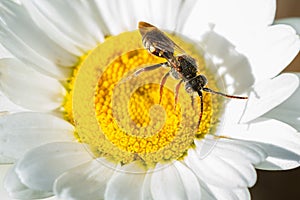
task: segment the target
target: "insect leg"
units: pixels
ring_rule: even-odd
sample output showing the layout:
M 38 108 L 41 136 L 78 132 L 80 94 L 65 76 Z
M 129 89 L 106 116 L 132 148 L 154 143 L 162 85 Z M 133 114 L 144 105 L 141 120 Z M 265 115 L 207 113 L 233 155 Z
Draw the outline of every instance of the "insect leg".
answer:
M 203 91 L 219 95 L 229 98 L 242 99 L 248 99 L 248 97 L 235 96 L 226 94 L 219 92 L 211 90 L 213 89 L 207 88 L 203 88 Z
M 135 76 L 135 77 L 139 75 L 140 73 L 154 70 L 158 68 L 168 64 L 168 62 L 163 62 L 165 63 L 161 63 L 145 67 L 138 70 L 134 72 L 133 76 Z
M 160 85 L 160 96 L 159 105 L 161 102 L 163 93 L 163 89 L 167 79 L 169 77 L 170 73 L 171 72 L 169 72 L 165 74 L 162 79 Z
M 179 90 L 181 85 L 183 81 L 183 80 L 184 79 L 180 80 L 178 84 L 176 85 L 175 90 L 175 96 L 174 109 L 176 109 L 176 107 L 178 100 Z
M 190 97 L 191 99 L 191 105 L 193 109 L 194 107 L 194 97 L 191 93 Z
M 199 129 L 202 118 L 203 110 L 203 99 L 202 92 L 200 91 L 198 91 L 198 94 L 200 98 L 200 107 L 201 105 L 200 110 L 199 117 L 198 121 L 197 130 Z
M 133 78 L 138 76 L 143 72 L 151 71 L 157 69 L 166 65 L 168 65 L 168 62 L 163 62 L 165 63 L 160 63 L 153 65 L 142 68 L 136 71 L 128 77 L 121 82 L 125 82 Z

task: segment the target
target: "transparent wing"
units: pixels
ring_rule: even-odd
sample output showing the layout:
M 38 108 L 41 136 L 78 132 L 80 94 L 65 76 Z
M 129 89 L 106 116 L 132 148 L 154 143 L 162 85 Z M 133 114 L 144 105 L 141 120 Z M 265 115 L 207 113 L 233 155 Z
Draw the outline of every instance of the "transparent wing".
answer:
M 170 59 L 170 57 L 174 57 L 175 54 L 186 54 L 184 50 L 175 43 L 165 34 L 156 27 L 148 23 L 144 22 L 139 22 L 139 30 L 141 34 L 143 39 L 143 43 L 145 47 L 146 48 L 152 53 L 157 56 L 167 58 L 165 59 Z M 151 47 L 152 49 L 149 48 Z

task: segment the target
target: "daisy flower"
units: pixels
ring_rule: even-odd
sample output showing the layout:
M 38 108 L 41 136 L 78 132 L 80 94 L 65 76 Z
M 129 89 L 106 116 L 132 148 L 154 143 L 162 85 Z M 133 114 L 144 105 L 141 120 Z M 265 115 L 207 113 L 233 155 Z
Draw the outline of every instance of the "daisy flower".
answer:
M 299 52 L 300 40 L 293 28 L 286 25 L 272 25 L 275 11 L 275 0 L 229 1 L 214 0 L 124 1 L 113 0 L 101 1 L 21 0 L 17 1 L 1 0 L 0 5 L 0 41 L 7 54 L 0 59 L 1 114 L 0 119 L 0 163 L 12 165 L 2 183 L 12 199 L 34 199 L 54 196 L 61 199 L 250 199 L 248 188 L 253 186 L 257 180 L 255 168 L 269 170 L 286 170 L 298 167 L 300 158 L 299 113 L 299 74 L 279 74 Z M 195 95 L 193 107 L 189 95 L 181 87 L 177 106 L 174 106 L 174 87 L 179 81 L 169 79 L 166 83 L 160 104 L 159 97 L 160 80 L 167 69 L 149 71 L 130 79 L 125 79 L 138 69 L 166 61 L 147 52 L 142 44 L 142 39 L 136 28 L 140 20 L 156 25 L 198 62 L 200 73 L 207 76 L 209 88 L 234 95 L 249 96 L 248 100 L 228 99 L 204 92 L 204 103 L 201 124 L 197 126 L 200 107 L 199 99 Z

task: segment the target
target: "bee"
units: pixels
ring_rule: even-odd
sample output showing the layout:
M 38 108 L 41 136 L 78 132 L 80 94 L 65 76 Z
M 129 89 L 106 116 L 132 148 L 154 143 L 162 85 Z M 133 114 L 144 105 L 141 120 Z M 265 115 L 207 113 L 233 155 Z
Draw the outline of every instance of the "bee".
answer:
M 160 85 L 160 98 L 159 103 L 161 103 L 163 92 L 164 86 L 166 82 L 168 77 L 171 76 L 176 79 L 180 80 L 175 87 L 175 107 L 177 103 L 180 86 L 184 83 L 186 92 L 191 95 L 192 103 L 193 107 L 193 93 L 197 93 L 200 98 L 200 110 L 198 122 L 198 128 L 201 122 L 203 110 L 203 96 L 202 92 L 206 92 L 214 94 L 223 96 L 227 98 L 243 99 L 247 99 L 249 97 L 236 96 L 230 95 L 213 90 L 207 87 L 206 86 L 208 82 L 207 78 L 202 74 L 198 74 L 198 67 L 195 59 L 189 55 L 180 47 L 176 44 L 165 34 L 156 27 L 146 22 L 139 22 L 138 26 L 142 39 L 143 46 L 152 54 L 159 57 L 165 58 L 166 62 L 161 63 L 145 67 L 138 70 L 134 72 L 133 76 L 137 76 L 143 72 L 145 72 L 157 69 L 161 67 L 169 67 L 170 71 L 168 72 L 162 77 Z

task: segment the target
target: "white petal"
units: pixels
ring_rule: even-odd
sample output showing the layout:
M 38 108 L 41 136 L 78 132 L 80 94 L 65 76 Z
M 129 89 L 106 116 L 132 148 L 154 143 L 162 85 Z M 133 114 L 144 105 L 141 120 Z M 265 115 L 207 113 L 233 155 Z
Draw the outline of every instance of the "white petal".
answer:
M 299 85 L 299 80 L 297 76 L 293 74 L 283 74 L 273 79 L 264 81 L 256 85 L 250 95 L 248 100 L 246 109 L 241 121 L 246 122 L 253 120 L 269 111 L 283 102 L 287 99 L 292 95 Z
M 230 93 L 239 93 L 244 91 L 252 85 L 268 78 L 273 78 L 287 66 L 297 54 L 300 48 L 300 41 L 294 30 L 291 27 L 280 25 L 270 27 L 259 32 L 252 33 L 252 35 L 258 35 L 255 37 L 250 35 L 248 36 L 244 34 L 245 36 L 241 38 L 238 44 L 234 44 L 216 32 L 216 28 L 207 30 L 205 32 L 200 39 L 200 41 L 205 51 L 211 58 L 215 65 L 215 73 L 225 82 L 227 91 Z
M 255 29 L 265 27 L 273 22 L 275 14 L 276 0 L 269 0 L 263 1 L 259 0 L 247 1 L 247 2 L 236 0 L 229 0 L 225 1 L 219 0 L 211 0 L 209 1 L 204 0 L 200 1 L 197 1 L 193 7 L 190 11 L 191 13 L 187 20 L 184 32 L 189 33 L 200 33 L 202 32 L 200 24 L 204 24 L 213 23 L 222 28 L 227 30 L 228 33 L 236 32 L 236 33 L 245 28 L 250 29 Z M 255 15 L 253 15 L 253 11 L 255 11 Z
M 65 90 L 61 84 L 56 80 L 41 74 L 35 71 L 29 67 L 22 63 L 16 59 L 10 58 L 5 59 L 0 59 L 0 74 L 2 74 L 0 82 L 0 89 L 9 99 L 15 103 L 28 109 L 40 111 L 48 111 L 53 110 L 59 107 L 62 103 L 64 98 Z
M 174 18 L 176 26 L 176 32 L 182 33 L 183 32 L 183 28 L 187 22 L 187 18 L 188 20 L 190 13 L 191 15 L 191 9 L 192 11 L 194 7 L 197 0 L 186 0 L 184 1 L 179 1 L 178 3 L 179 9 L 178 7 L 178 12 Z M 172 9 L 172 6 L 170 6 L 169 9 Z M 171 2 L 173 2 L 172 0 Z
M 175 199 L 173 200 L 180 199 L 200 199 L 201 194 L 200 187 L 199 183 L 196 177 L 192 172 L 192 171 L 180 163 L 175 163 L 177 164 L 167 166 L 163 168 L 159 165 L 157 167 L 158 171 L 153 173 L 151 181 L 151 190 L 153 199 Z
M 145 21 L 149 23 L 153 24 L 161 29 L 164 29 L 173 31 L 177 25 L 177 21 L 180 9 L 181 4 L 183 4 L 181 0 L 167 0 L 163 1 L 157 0 L 148 0 L 144 1 L 130 0 L 127 1 L 117 0 L 115 4 L 113 4 L 114 12 L 118 15 L 115 15 L 122 19 L 122 24 L 125 30 L 132 30 L 137 29 L 138 23 L 140 21 Z
M 168 1 L 150 0 L 141 1 L 133 0 L 124 1 L 120 0 L 109 0 L 105 1 L 98 2 L 98 8 L 104 20 L 111 23 L 107 23 L 108 29 L 115 35 L 120 33 L 124 31 L 129 31 L 137 29 L 138 23 L 140 21 L 145 21 L 165 30 L 174 31 L 175 29 L 180 30 L 184 22 L 189 10 L 193 5 L 194 0 L 185 1 L 177 0 L 166 0 Z
M 243 160 L 238 160 L 230 158 L 222 158 L 222 156 L 216 155 L 213 150 L 209 155 L 202 159 L 200 159 L 196 152 L 192 150 L 188 152 L 188 156 L 185 161 L 190 168 L 194 171 L 198 178 L 210 184 L 214 185 L 218 187 L 227 188 L 238 188 L 249 187 L 253 186 L 256 180 L 256 173 L 252 164 L 245 159 Z
M 211 150 L 212 151 L 208 152 L 221 158 L 227 159 L 231 159 L 237 162 L 244 162 L 253 164 L 257 164 L 265 160 L 267 156 L 266 152 L 258 145 L 254 143 L 246 141 L 241 140 L 222 138 L 218 139 L 214 138 L 216 139 L 206 139 L 199 141 L 196 140 L 195 143 L 197 147 L 196 150 L 200 159 L 205 159 L 206 156 L 210 156 L 207 154 L 203 154 L 203 148 L 205 148 L 205 146 L 210 146 Z
M 180 162 L 174 162 L 174 166 L 175 166 L 181 178 L 182 183 L 186 193 L 187 199 L 194 200 L 192 199 L 197 200 L 201 198 L 201 192 L 200 185 L 197 179 L 197 178 L 190 168 L 186 167 L 187 166 Z
M 256 168 L 266 170 L 287 170 L 296 168 L 300 166 L 300 158 L 299 154 L 296 154 L 275 145 L 261 144 L 262 148 L 268 153 L 268 158 L 263 162 L 255 166 Z
M 299 85 L 296 91 L 297 92 L 294 92 L 292 96 L 290 96 L 287 100 L 270 111 L 263 115 L 263 117 L 276 119 L 284 122 L 292 126 L 298 130 L 299 132 L 300 130 L 300 106 L 299 102 L 300 96 L 300 85 Z M 300 81 L 300 73 L 297 73 L 298 78 Z
M 14 114 L 5 115 L 0 117 L 0 163 L 14 162 L 17 158 L 18 159 L 27 151 L 35 147 L 48 143 L 52 142 L 67 141 L 74 141 L 73 131 L 73 126 L 64 120 L 48 114 L 32 113 L 18 113 Z M 9 160 L 4 160 L 5 157 Z
M 153 200 L 152 194 L 151 191 L 151 180 L 152 176 L 151 176 L 152 174 L 151 173 L 147 173 L 145 176 L 142 188 L 141 191 L 142 189 L 141 194 L 142 192 L 141 199 L 144 200 Z
M 0 115 L 3 115 L 11 113 L 20 112 L 25 112 L 29 110 L 23 108 L 22 107 L 17 105 L 7 98 L 0 89 Z
M 126 30 L 126 28 L 122 21 L 124 19 L 120 18 L 118 11 L 119 11 L 118 4 L 121 2 L 114 0 L 104 0 L 102 1 L 95 1 L 95 3 L 98 4 L 94 7 L 97 8 L 102 17 L 104 22 L 108 22 L 106 25 L 111 35 L 116 35 Z
M 77 40 L 71 35 L 64 32 L 55 22 L 57 20 L 47 17 L 48 14 L 44 12 L 39 8 L 42 6 L 42 2 L 38 1 L 37 2 L 33 1 L 23 1 L 24 5 L 30 14 L 35 23 L 54 41 L 59 44 L 64 48 L 76 55 L 81 56 L 86 50 L 90 50 L 88 45 Z M 89 24 L 93 24 L 94 28 L 102 30 L 97 30 L 98 36 L 96 39 L 99 41 L 102 41 L 104 36 L 110 35 L 109 31 L 102 17 L 100 11 L 99 13 L 96 3 L 98 2 L 90 1 L 86 1 L 82 2 L 74 2 L 77 3 L 83 3 L 81 12 L 85 12 L 85 17 L 89 18 L 87 22 Z M 90 32 L 90 34 L 94 34 L 94 32 Z M 81 28 L 76 27 L 77 30 Z
M 108 27 L 110 31 L 114 36 L 124 31 L 129 31 L 137 29 L 138 23 L 140 21 L 145 21 L 149 23 L 153 24 L 161 29 L 172 31 L 177 30 L 181 30 L 183 24 L 185 20 L 189 10 L 193 4 L 194 0 L 185 1 L 177 0 L 169 0 L 165 1 L 153 0 L 138 1 L 134 0 L 123 1 L 117 0 L 110 0 L 106 1 L 101 1 L 101 3 L 97 2 L 99 11 L 105 21 L 109 22 Z
M 103 34 L 98 24 L 95 12 L 92 7 L 94 3 L 90 2 L 76 1 L 56 1 L 58 0 L 50 1 L 40 0 L 36 1 L 36 0 L 31 3 L 26 3 L 26 6 L 29 11 L 34 11 L 34 15 L 33 13 L 32 16 L 36 23 L 43 28 L 46 26 L 38 22 L 40 16 L 44 22 L 51 26 L 46 28 L 53 33 L 60 35 L 64 35 L 64 38 L 69 38 L 68 41 L 70 45 L 75 45 L 84 50 L 85 51 L 89 50 L 93 48 L 97 45 L 97 41 L 103 40 Z
M 253 141 L 261 147 L 268 155 L 266 162 L 261 164 L 260 168 L 265 168 L 270 170 L 283 169 L 289 169 L 294 168 L 300 166 L 300 135 L 295 129 L 284 123 L 276 120 L 264 118 L 260 118 L 250 123 L 252 124 L 238 125 L 224 128 L 224 136 L 234 138 L 245 140 Z
M 291 26 L 296 30 L 297 34 L 300 34 L 300 17 L 292 17 L 290 18 L 285 18 L 279 19 L 275 21 L 275 24 L 286 24 Z
M 54 188 L 54 192 L 58 198 L 63 199 L 74 199 L 72 200 L 79 199 L 77 200 L 86 199 L 104 199 L 104 195 L 106 188 L 107 183 L 113 174 L 114 170 L 102 164 L 102 162 L 108 162 L 103 159 L 102 158 L 101 162 L 94 160 L 90 162 L 84 164 L 70 170 L 66 172 L 58 178 L 55 182 Z
M 16 171 L 19 177 L 24 184 L 31 188 L 36 189 L 34 190 L 52 191 L 53 186 L 54 182 L 60 175 L 69 170 L 75 167 L 92 160 L 92 156 L 83 145 L 79 143 L 57 142 L 55 143 L 51 143 L 35 148 L 28 152 L 20 159 L 16 165 Z
M 33 68 L 42 73 L 56 78 L 59 79 L 64 79 L 68 77 L 71 73 L 71 69 L 67 68 L 64 68 L 56 66 L 53 62 L 46 59 L 42 57 L 36 52 L 31 48 L 28 46 L 13 33 L 7 29 L 1 28 L 0 31 L 0 42 L 16 57 L 25 63 L 29 63 Z
M 300 40 L 298 36 L 293 28 L 287 25 L 275 25 L 269 27 L 261 32 L 257 32 L 255 36 L 250 39 L 244 38 L 238 47 L 240 47 L 242 52 L 244 52 L 248 59 L 252 67 L 253 73 L 256 79 L 256 82 L 263 80 L 267 78 L 272 78 L 279 74 L 296 56 L 298 54 L 300 47 Z
M 124 32 L 125 31 L 137 29 L 138 21 L 135 15 L 136 15 L 135 8 L 135 1 L 133 0 L 122 1 L 118 0 L 113 3 L 111 3 L 110 7 L 111 7 L 113 12 L 114 12 L 116 18 L 119 18 L 115 20 L 121 19 L 122 24 L 121 26 Z M 145 10 L 146 6 L 147 6 L 149 1 L 143 1 L 143 4 L 139 4 L 140 7 L 138 8 L 141 10 Z
M 217 187 L 213 185 L 202 182 L 201 185 L 202 188 L 206 188 L 207 193 L 210 194 L 209 198 L 207 199 L 212 199 L 237 200 L 250 200 L 251 198 L 250 194 L 247 188 L 235 189 L 228 189 L 221 187 Z
M 279 74 L 295 57 L 298 53 L 300 48 L 300 40 L 294 29 L 286 25 L 265 26 L 273 21 L 260 19 L 256 22 L 252 14 L 248 16 L 253 22 L 249 24 L 243 20 L 243 16 L 247 16 L 247 11 L 253 12 L 245 2 L 236 2 L 237 6 L 231 6 L 233 1 L 225 1 L 224 3 L 237 9 L 234 11 L 242 11 L 241 15 L 232 16 L 233 19 L 226 21 L 228 13 L 235 13 L 228 10 L 233 10 L 231 9 L 225 9 L 226 5 L 222 6 L 223 2 L 217 2 L 221 5 L 217 7 L 226 12 L 226 14 L 222 14 L 222 12 L 218 12 L 218 17 L 225 20 L 219 23 L 213 18 L 209 19 L 210 15 L 205 13 L 217 10 L 216 8 L 208 9 L 205 5 L 203 6 L 201 1 L 198 1 L 194 9 L 196 15 L 202 15 L 193 19 L 195 21 L 189 20 L 187 22 L 187 26 L 184 30 L 183 34 L 190 36 L 195 39 L 200 40 L 202 35 L 210 31 L 207 27 L 208 22 L 215 24 L 214 31 L 222 36 L 241 54 L 247 57 L 247 64 L 252 67 L 252 71 L 246 75 L 254 76 L 256 82 L 263 80 L 266 78 L 271 78 Z M 258 12 L 264 11 L 260 13 L 268 13 L 270 7 L 274 12 L 275 0 L 265 1 L 262 2 L 257 0 L 254 4 L 256 4 Z M 232 55 L 228 48 L 226 48 L 221 50 L 227 54 Z M 247 10 L 237 8 L 240 4 L 244 4 Z M 241 20 L 241 24 L 236 24 L 235 19 Z M 211 7 L 214 6 L 215 1 L 211 1 Z M 253 4 L 250 0 L 248 4 Z M 205 3 L 209 4 L 207 0 Z M 241 70 L 239 67 L 237 70 Z M 191 17 L 193 16 L 193 11 Z
M 159 6 L 159 9 L 153 9 L 153 6 L 158 3 L 149 0 L 143 1 L 130 0 L 126 1 L 114 0 L 107 0 L 105 1 L 97 2 L 98 4 L 99 11 L 102 15 L 105 21 L 110 22 L 107 25 L 112 34 L 116 35 L 124 31 L 129 31 L 138 29 L 138 21 L 146 21 L 150 23 L 154 24 L 159 27 L 166 28 L 167 24 L 161 23 L 166 18 L 164 14 L 168 12 L 165 11 L 166 6 L 162 6 L 162 2 L 158 2 Z M 156 15 L 160 15 L 159 19 L 158 21 Z M 155 15 L 152 15 L 152 12 L 155 12 Z M 167 2 L 163 2 L 164 5 Z M 160 17 L 163 15 L 163 18 Z
M 232 43 L 212 29 L 210 29 L 202 35 L 200 43 L 206 53 L 209 57 L 213 64 L 207 65 L 213 73 L 215 73 L 218 80 L 222 85 L 224 80 L 226 88 L 228 93 L 234 94 L 235 93 L 239 94 L 246 91 L 255 81 L 255 77 L 252 73 L 250 64 L 246 56 L 238 52 L 235 48 Z
M 0 195 L 1 199 L 8 200 L 12 199 L 9 197 L 9 193 L 8 192 L 5 188 L 3 182 L 4 184 L 4 180 L 7 175 L 7 174 L 12 166 L 13 165 L 0 165 L 0 183 L 1 181 L 0 188 Z
M 143 184 L 146 172 L 142 169 L 135 163 L 131 163 L 131 164 L 123 166 L 119 168 L 118 169 L 109 181 L 107 186 L 107 190 L 105 192 L 105 198 L 103 199 L 119 200 L 123 200 L 127 199 L 134 200 L 139 200 L 142 198 L 143 192 L 142 187 L 143 189 Z
M 194 2 L 194 1 L 169 0 L 163 1 L 163 2 L 159 0 L 151 0 L 150 3 L 149 7 L 150 13 L 150 17 L 151 23 L 152 23 L 159 27 L 164 27 L 161 29 L 165 29 L 173 31 L 176 28 L 181 28 L 183 21 L 182 23 L 183 19 L 185 22 L 185 18 L 181 19 L 178 17 L 186 17 L 184 13 L 180 13 L 182 8 L 183 9 L 187 9 L 187 7 L 191 8 L 191 7 Z
M 251 198 L 250 192 L 249 192 L 248 188 L 243 188 L 245 189 L 240 189 L 234 190 L 234 192 L 238 198 L 236 199 L 241 199 L 248 200 L 246 199 L 250 200 Z
M 35 190 L 30 188 L 23 184 L 15 171 L 15 167 L 16 166 L 12 167 L 11 168 L 8 172 L 5 179 L 4 184 L 5 189 L 7 190 L 11 198 L 20 199 L 25 199 L 23 200 L 30 199 L 39 199 L 48 197 L 53 196 L 53 192 Z
M 78 58 L 75 56 L 69 53 L 65 50 L 58 44 L 53 42 L 44 32 L 37 27 L 30 17 L 29 13 L 25 10 L 23 6 L 12 2 L 13 1 L 3 1 L 4 10 L 1 14 L 2 19 L 5 23 L 6 28 L 7 28 L 12 32 L 20 39 L 23 41 L 26 46 L 30 46 L 37 53 L 41 56 L 49 60 L 54 61 L 55 64 L 59 66 L 73 66 L 77 62 Z
M 217 199 L 213 193 L 207 186 L 205 183 L 200 180 L 199 183 L 200 181 L 201 193 L 201 199 L 206 200 L 217 200 Z
M 0 59 L 5 58 L 9 58 L 13 57 L 10 52 L 6 51 L 8 50 L 4 48 L 3 45 L 0 44 Z

